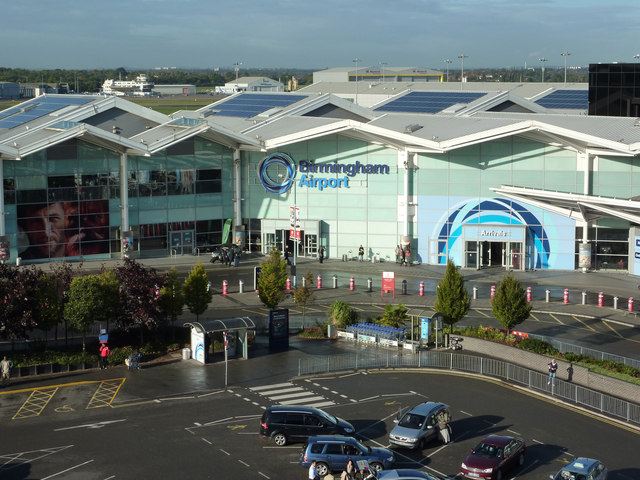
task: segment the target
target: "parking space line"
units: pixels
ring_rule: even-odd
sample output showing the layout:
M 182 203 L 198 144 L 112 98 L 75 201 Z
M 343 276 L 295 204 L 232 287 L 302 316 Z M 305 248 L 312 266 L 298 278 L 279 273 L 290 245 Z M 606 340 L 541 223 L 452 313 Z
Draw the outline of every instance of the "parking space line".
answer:
M 125 380 L 125 378 L 121 378 L 119 379 L 107 380 L 101 382 L 87 405 L 86 409 L 108 407 L 112 403 Z
M 574 315 L 572 315 L 572 318 L 579 322 L 585 327 L 590 330 L 597 333 L 597 330 L 592 327 L 588 325 L 578 317 Z
M 626 338 L 616 330 L 605 320 L 601 322 L 606 326 L 613 332 L 618 336 L 621 338 Z
M 475 309 L 474 310 L 475 312 L 480 314 L 484 316 L 485 317 L 489 318 L 491 316 L 487 314 L 482 311 Z
M 549 316 L 553 319 L 558 323 L 561 325 L 565 325 L 564 322 L 563 322 L 559 319 L 552 313 L 549 313 Z
M 534 319 L 534 320 L 539 322 L 541 321 L 540 319 L 536 317 L 534 313 L 530 313 L 530 318 Z
M 55 387 L 47 389 L 42 389 L 34 390 L 12 418 L 12 420 L 39 416 L 55 394 L 58 391 L 59 387 Z

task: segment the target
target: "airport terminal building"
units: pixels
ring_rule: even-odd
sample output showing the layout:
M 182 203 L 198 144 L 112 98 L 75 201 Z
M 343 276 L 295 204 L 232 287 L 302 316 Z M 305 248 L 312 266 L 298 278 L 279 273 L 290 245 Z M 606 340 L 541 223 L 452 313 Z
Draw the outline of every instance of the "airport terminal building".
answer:
M 640 272 L 634 262 L 640 262 L 640 201 L 640 121 L 635 118 L 586 116 L 587 90 L 548 85 L 536 96 L 522 97 L 509 90 L 483 90 L 480 85 L 439 85 L 437 91 L 406 89 L 368 108 L 330 93 L 240 93 L 196 111 L 182 111 L 168 116 L 116 97 L 76 95 L 44 95 L 0 112 L 0 155 L 3 193 L 0 197 L 0 253 L 6 261 L 36 262 L 57 259 L 170 256 L 205 252 L 222 242 L 240 242 L 246 250 L 268 253 L 274 248 L 296 247 L 299 256 L 315 258 L 321 246 L 328 258 L 355 258 L 361 244 L 367 258 L 394 262 L 396 245 L 407 247 L 410 262 L 445 264 L 448 257 L 464 268 L 560 269 L 617 269 Z

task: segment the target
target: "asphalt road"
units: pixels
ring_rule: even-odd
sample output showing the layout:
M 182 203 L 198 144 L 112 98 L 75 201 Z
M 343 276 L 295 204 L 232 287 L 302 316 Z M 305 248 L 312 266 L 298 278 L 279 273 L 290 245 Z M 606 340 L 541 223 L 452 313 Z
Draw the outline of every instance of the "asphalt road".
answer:
M 299 387 L 300 398 L 321 397 L 327 411 L 353 422 L 359 435 L 369 445 L 388 446 L 387 438 L 398 410 L 428 400 L 442 401 L 450 405 L 453 416 L 453 442 L 445 447 L 435 442 L 420 452 L 396 450 L 399 467 L 418 468 L 446 475 L 457 475 L 460 463 L 469 450 L 486 435 L 497 433 L 522 436 L 528 445 L 525 465 L 504 477 L 526 480 L 546 478 L 577 456 L 595 457 L 608 464 L 610 480 L 632 480 L 640 478 L 637 454 L 639 432 L 602 419 L 596 416 L 494 381 L 443 372 L 396 372 L 348 373 L 323 377 L 288 380 L 293 385 L 283 385 L 283 377 L 263 378 L 226 389 L 214 389 L 151 400 L 128 398 L 107 408 L 82 406 L 96 399 L 96 387 L 92 383 L 62 388 L 41 415 L 2 423 L 0 478 L 9 480 L 63 478 L 85 480 L 167 478 L 291 480 L 306 478 L 306 472 L 297 464 L 301 443 L 279 448 L 258 436 L 259 417 L 281 388 Z

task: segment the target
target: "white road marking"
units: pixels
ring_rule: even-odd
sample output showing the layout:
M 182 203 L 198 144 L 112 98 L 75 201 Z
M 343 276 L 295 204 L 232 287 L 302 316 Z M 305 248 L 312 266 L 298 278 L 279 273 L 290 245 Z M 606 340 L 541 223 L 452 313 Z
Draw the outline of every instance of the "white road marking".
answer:
M 107 425 L 112 423 L 116 423 L 126 421 L 126 419 L 119 419 L 121 420 L 117 420 L 100 422 L 92 424 L 86 424 L 68 427 L 58 428 L 60 429 L 54 429 L 54 431 L 61 431 L 74 429 L 81 428 L 90 428 L 92 429 L 101 428 Z
M 248 388 L 252 391 L 258 391 L 277 388 L 294 386 L 293 385 L 293 384 L 289 382 L 285 383 L 275 384 L 270 385 L 254 387 Z
M 54 477 L 72 470 L 83 466 L 94 461 L 93 459 L 88 461 L 87 461 L 75 466 L 69 468 L 62 471 L 46 477 L 44 477 L 40 480 L 47 480 Z
M 212 445 L 212 442 L 205 438 L 202 438 L 202 440 L 210 445 Z
M 238 460 L 238 462 L 246 466 L 246 467 L 250 467 L 250 465 L 245 462 L 241 460 Z
M 228 456 L 230 456 L 230 453 L 229 453 L 222 449 L 219 449 L 219 450 Z
M 270 479 L 270 477 L 266 475 L 261 472 L 258 472 L 260 475 L 267 479 Z

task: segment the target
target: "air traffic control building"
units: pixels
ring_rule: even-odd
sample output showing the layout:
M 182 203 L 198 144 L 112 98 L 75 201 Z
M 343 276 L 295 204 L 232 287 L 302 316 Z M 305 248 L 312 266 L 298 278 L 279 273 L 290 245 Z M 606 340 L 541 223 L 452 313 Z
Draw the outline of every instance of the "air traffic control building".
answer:
M 404 89 L 368 108 L 330 93 L 240 93 L 196 111 L 183 111 L 167 116 L 117 97 L 45 95 L 0 112 L 0 213 L 0 253 L 6 260 L 28 262 L 83 258 L 144 257 L 202 253 L 224 242 L 239 242 L 248 250 L 266 253 L 289 244 L 302 257 L 314 257 L 323 245 L 329 258 L 354 258 L 362 244 L 367 258 L 394 262 L 396 245 L 408 247 L 411 263 L 444 264 L 449 257 L 462 268 L 502 267 L 516 269 L 619 269 L 640 273 L 640 200 L 640 121 L 636 118 L 587 116 L 587 90 L 547 84 L 534 96 L 519 96 L 506 85 L 503 90 L 483 90 L 482 84 L 440 86 L 438 91 Z

